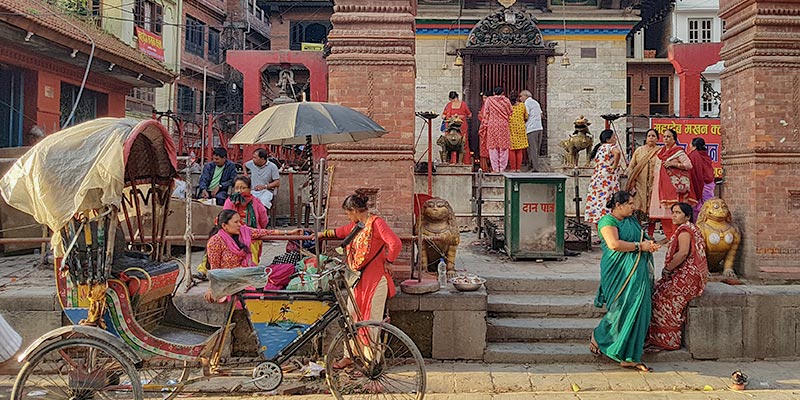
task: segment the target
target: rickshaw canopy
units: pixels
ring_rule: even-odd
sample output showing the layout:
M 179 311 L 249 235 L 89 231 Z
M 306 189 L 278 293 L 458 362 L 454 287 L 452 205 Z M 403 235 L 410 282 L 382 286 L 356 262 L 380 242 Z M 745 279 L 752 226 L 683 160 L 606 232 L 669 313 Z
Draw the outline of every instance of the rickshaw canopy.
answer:
M 0 181 L 0 193 L 9 205 L 33 216 L 36 221 L 57 232 L 77 213 L 90 209 L 99 209 L 108 205 L 120 206 L 123 196 L 123 188 L 130 184 L 148 183 L 171 185 L 177 169 L 177 162 L 175 146 L 165 127 L 154 120 L 140 120 L 117 118 L 99 118 L 54 133 L 46 137 L 20 157 Z

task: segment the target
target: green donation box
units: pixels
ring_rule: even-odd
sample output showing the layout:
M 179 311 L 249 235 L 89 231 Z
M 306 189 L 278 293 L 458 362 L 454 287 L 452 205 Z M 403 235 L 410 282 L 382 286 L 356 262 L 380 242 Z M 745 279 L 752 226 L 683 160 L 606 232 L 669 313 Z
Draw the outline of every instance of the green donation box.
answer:
M 527 258 L 564 258 L 565 202 L 565 183 L 568 176 L 552 173 L 505 173 L 505 197 L 504 227 L 506 252 L 512 259 Z

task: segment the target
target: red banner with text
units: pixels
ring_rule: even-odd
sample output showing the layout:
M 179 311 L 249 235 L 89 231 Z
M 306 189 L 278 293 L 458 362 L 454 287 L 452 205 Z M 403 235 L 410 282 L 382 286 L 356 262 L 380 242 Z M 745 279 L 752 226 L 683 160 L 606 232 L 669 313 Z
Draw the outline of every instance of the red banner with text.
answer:
M 160 61 L 165 61 L 163 42 L 161 37 L 139 27 L 135 27 L 135 32 L 137 39 L 139 50 L 153 58 Z
M 716 178 L 721 178 L 723 174 L 720 157 L 721 145 L 721 141 L 720 120 L 708 118 L 652 118 L 650 121 L 650 127 L 657 130 L 661 136 L 665 129 L 673 129 L 677 134 L 679 143 L 681 147 L 688 151 L 688 146 L 695 137 L 702 137 L 705 141 L 708 154 L 712 161 Z

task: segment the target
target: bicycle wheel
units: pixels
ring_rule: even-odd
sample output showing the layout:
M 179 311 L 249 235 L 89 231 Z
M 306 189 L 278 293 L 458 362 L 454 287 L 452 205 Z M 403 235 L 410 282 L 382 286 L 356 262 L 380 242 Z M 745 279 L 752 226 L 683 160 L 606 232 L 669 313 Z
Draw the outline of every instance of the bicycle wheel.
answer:
M 148 399 L 171 400 L 183 390 L 190 374 L 189 362 L 179 361 L 162 357 L 156 357 L 147 360 L 138 372 L 143 389 L 143 398 Z
M 372 398 L 385 397 L 420 400 L 424 398 L 426 383 L 424 362 L 418 349 L 411 339 L 397 327 L 377 321 L 364 321 L 354 324 L 358 336 L 354 339 L 345 331 L 339 333 L 332 343 L 325 358 L 327 382 L 332 394 L 338 399 L 348 398 Z M 336 368 L 334 360 L 345 355 L 352 361 L 352 365 L 342 368 Z
M 67 399 L 72 400 L 115 399 L 143 399 L 142 387 L 135 367 L 125 355 L 104 341 L 90 337 L 71 337 L 48 344 L 26 361 L 16 379 L 12 392 L 12 399 L 19 400 L 30 398 L 45 400 Z

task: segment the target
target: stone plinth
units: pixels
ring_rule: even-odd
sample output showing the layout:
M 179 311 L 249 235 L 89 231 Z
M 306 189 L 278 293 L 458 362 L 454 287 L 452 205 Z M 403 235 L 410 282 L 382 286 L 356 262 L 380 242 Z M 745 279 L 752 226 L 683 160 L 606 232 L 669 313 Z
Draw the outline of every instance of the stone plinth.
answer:
M 487 294 L 485 288 L 472 292 L 458 292 L 449 283 L 447 288 L 434 293 L 422 295 L 411 295 L 399 292 L 388 303 L 392 323 L 400 328 L 410 336 L 420 349 L 424 357 L 430 357 L 441 360 L 463 359 L 468 360 L 482 360 L 486 344 L 486 328 Z
M 720 0 L 720 15 L 726 22 L 721 58 L 725 61 L 725 70 L 721 75 L 722 92 L 721 125 L 723 135 L 722 160 L 727 182 L 722 193 L 743 233 L 736 272 L 750 277 L 771 278 L 800 277 L 800 248 L 797 241 L 797 232 L 800 227 L 800 183 L 796 178 L 800 169 L 800 135 L 798 117 L 800 111 L 800 3 L 772 0 Z
M 385 218 L 392 229 L 404 239 L 404 251 L 396 265 L 406 276 L 410 271 L 410 252 L 413 217 L 413 174 L 415 62 L 414 53 L 416 2 L 407 0 L 375 2 L 364 0 L 345 0 L 336 2 L 331 20 L 333 28 L 328 37 L 332 53 L 327 59 L 329 70 L 329 101 L 351 107 L 369 116 L 384 127 L 389 133 L 378 139 L 372 139 L 357 143 L 329 145 L 329 159 L 332 183 L 329 198 L 330 210 L 327 221 L 327 226 L 339 226 L 347 221 L 340 207 L 345 197 L 357 189 L 367 189 L 370 194 L 372 210 Z

